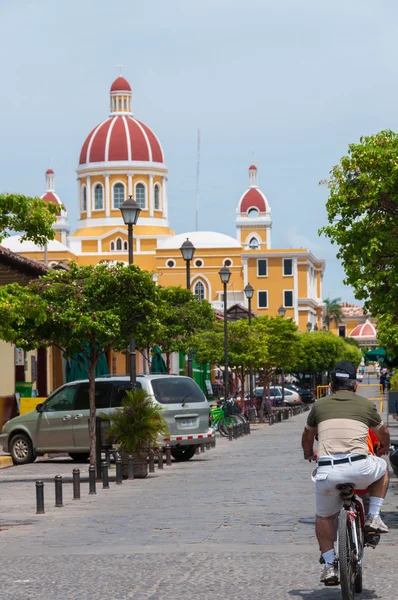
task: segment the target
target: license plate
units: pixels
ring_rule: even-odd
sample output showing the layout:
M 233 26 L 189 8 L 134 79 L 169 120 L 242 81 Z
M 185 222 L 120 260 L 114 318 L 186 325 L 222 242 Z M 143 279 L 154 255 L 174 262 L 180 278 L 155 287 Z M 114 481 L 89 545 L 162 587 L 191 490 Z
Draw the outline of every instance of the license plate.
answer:
M 187 427 L 194 426 L 195 424 L 196 419 L 194 418 L 188 418 L 184 419 L 179 419 L 178 421 L 179 425 L 183 427 Z

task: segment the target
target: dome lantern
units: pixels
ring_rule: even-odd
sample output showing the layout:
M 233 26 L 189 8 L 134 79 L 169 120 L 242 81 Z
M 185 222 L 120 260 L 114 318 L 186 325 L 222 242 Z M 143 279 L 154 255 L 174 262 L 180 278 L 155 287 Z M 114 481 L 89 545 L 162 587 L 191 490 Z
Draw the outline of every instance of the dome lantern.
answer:
M 46 172 L 46 192 L 54 192 L 54 172 L 53 170 L 49 168 Z
M 131 87 L 128 81 L 120 75 L 113 83 L 110 90 L 110 116 L 126 114 L 127 115 L 132 115 L 132 96 Z
M 257 178 L 257 168 L 253 163 L 249 168 L 249 187 L 258 187 Z

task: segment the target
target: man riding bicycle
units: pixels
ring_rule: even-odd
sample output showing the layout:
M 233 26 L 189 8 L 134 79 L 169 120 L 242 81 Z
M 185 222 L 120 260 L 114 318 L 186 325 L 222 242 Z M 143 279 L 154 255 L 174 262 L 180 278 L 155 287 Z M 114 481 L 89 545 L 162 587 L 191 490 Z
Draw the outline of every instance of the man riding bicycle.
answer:
M 380 510 L 387 492 L 389 482 L 387 464 L 382 458 L 369 454 L 367 440 L 369 429 L 376 433 L 380 442 L 379 454 L 388 452 L 390 442 L 388 430 L 372 402 L 365 398 L 355 394 L 357 386 L 355 365 L 348 361 L 340 361 L 331 372 L 331 386 L 332 394 L 319 400 L 310 411 L 302 438 L 302 446 L 305 458 L 311 461 L 318 461 L 318 466 L 314 474 L 316 497 L 316 534 L 325 564 L 321 578 L 325 585 L 337 585 L 338 575 L 335 559 L 334 544 L 336 535 L 334 520 L 342 505 L 340 493 L 336 486 L 340 484 L 349 483 L 359 490 L 369 488 L 370 495 L 369 510 L 365 523 L 365 532 L 388 533 L 388 529 L 380 517 Z M 316 434 L 318 437 L 318 452 L 314 451 L 313 446 Z

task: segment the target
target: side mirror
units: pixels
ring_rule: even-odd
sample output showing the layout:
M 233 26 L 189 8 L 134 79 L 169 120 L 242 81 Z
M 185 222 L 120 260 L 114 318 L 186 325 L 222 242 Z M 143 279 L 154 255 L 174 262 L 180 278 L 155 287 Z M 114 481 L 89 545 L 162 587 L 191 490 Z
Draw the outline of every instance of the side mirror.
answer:
M 45 407 L 43 403 L 40 403 L 36 405 L 36 410 L 39 414 L 40 413 L 44 412 L 44 409 Z

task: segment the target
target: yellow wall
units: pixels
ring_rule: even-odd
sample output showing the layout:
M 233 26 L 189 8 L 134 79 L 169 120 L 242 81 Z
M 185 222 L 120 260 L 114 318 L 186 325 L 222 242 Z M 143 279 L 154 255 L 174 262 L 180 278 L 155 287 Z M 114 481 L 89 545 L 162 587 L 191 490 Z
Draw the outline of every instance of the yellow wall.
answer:
M 82 240 L 82 252 L 97 252 L 98 250 L 98 244 L 97 240 Z
M 0 339 L 0 396 L 7 396 L 15 393 L 15 361 L 14 346 Z

